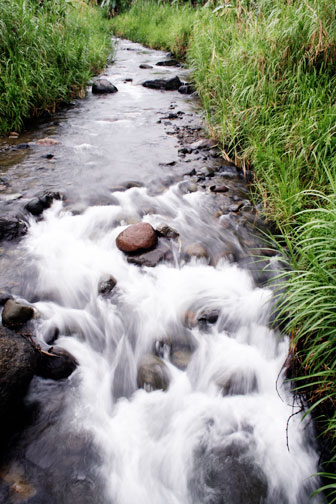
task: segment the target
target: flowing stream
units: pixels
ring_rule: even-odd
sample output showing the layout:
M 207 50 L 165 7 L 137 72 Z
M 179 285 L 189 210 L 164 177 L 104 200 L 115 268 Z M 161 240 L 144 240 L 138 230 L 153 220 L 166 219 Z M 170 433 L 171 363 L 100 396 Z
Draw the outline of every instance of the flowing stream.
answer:
M 307 504 L 318 482 L 310 476 L 317 471 L 318 460 L 311 421 L 304 417 L 292 396 L 282 368 L 288 353 L 288 337 L 269 327 L 272 316 L 272 292 L 266 282 L 281 269 L 279 255 L 266 253 L 260 233 L 255 228 L 263 225 L 248 201 L 247 183 L 231 163 L 225 163 L 214 150 L 177 151 L 202 135 L 197 99 L 176 93 L 151 90 L 140 86 L 144 79 L 179 75 L 187 81 L 188 75 L 184 68 L 158 67 L 154 65 L 166 55 L 126 41 L 119 41 L 115 63 L 107 69 L 107 75 L 120 91 L 112 96 L 89 96 L 12 143 L 26 142 L 29 147 L 4 153 L 0 171 L 11 183 L 0 195 L 0 210 L 22 211 L 25 203 L 45 189 L 65 192 L 65 201 L 55 201 L 40 220 L 30 216 L 28 234 L 16 245 L 4 244 L 0 260 L 2 286 L 34 305 L 40 316 L 34 323 L 36 341 L 46 350 L 54 343 L 70 352 L 80 364 L 68 379 L 57 382 L 34 376 L 26 401 L 27 421 L 22 433 L 15 438 L 4 461 L 0 499 L 1 503 L 61 504 Z M 152 268 L 130 263 L 116 245 L 116 237 L 127 225 L 143 221 L 156 228 L 163 222 L 178 231 L 178 239 L 159 238 L 159 246 L 165 250 L 165 259 Z M 112 274 L 118 283 L 109 296 L 98 295 L 98 283 Z M 36 140 L 47 136 L 59 141 L 58 145 L 37 145 Z M 221 195 L 209 188 L 217 184 L 226 184 L 228 191 Z M 139 367 L 146 375 L 140 388 Z M 144 63 L 154 67 L 145 71 L 138 68 Z M 323 502 L 318 496 L 310 502 Z

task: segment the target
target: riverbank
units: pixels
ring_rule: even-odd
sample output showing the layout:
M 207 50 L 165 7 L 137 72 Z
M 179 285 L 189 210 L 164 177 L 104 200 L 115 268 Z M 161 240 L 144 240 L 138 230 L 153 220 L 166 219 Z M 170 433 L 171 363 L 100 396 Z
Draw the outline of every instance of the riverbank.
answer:
M 68 3 L 64 0 L 60 0 L 56 2 L 46 1 L 44 3 L 0 0 L 0 136 L 12 131 L 19 132 L 27 119 L 55 111 L 58 104 L 70 102 L 73 98 L 85 96 L 85 90 L 88 80 L 103 68 L 112 50 L 110 27 L 101 10 L 95 9 L 83 1 L 77 0 Z
M 232 160 L 243 169 L 253 167 L 256 200 L 262 203 L 262 213 L 276 224 L 280 232 L 279 239 L 291 268 L 286 296 L 282 298 L 279 317 L 292 337 L 292 376 L 298 378 L 297 385 L 309 400 L 310 408 L 319 418 L 319 426 L 331 446 L 336 434 L 335 407 L 336 389 L 335 318 L 336 292 L 335 288 L 336 234 L 335 128 L 334 121 L 336 111 L 333 97 L 336 81 L 333 57 L 336 46 L 335 18 L 331 4 L 323 0 L 317 5 L 311 1 L 299 5 L 275 1 L 259 1 L 257 9 L 244 7 L 238 2 L 215 9 L 207 7 L 195 9 L 188 5 L 183 6 L 137 2 L 126 12 L 112 20 L 115 34 L 155 47 L 171 51 L 184 59 L 192 69 L 195 86 L 204 106 L 211 135 L 221 144 L 223 156 Z M 328 457 L 332 461 L 324 466 L 325 472 L 332 473 L 336 455 L 333 450 Z M 329 474 L 332 482 L 336 476 Z

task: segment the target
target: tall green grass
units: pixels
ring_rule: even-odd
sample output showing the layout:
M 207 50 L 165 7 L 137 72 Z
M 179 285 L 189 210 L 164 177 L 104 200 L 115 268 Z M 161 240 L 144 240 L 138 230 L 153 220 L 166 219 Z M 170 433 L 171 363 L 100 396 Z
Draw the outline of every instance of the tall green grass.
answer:
M 188 3 L 183 5 L 163 3 L 148 2 L 139 0 L 141 1 L 134 2 L 129 10 L 113 19 L 112 26 L 116 35 L 140 42 L 150 47 L 170 51 L 177 57 L 182 59 L 185 58 L 187 49 L 189 44 L 196 12 L 194 8 Z
M 276 223 L 282 232 L 281 240 L 288 244 L 288 261 L 293 271 L 288 274 L 287 289 L 280 301 L 279 320 L 287 321 L 286 329 L 290 335 L 293 353 L 292 369 L 297 389 L 305 395 L 318 423 L 319 432 L 328 440 L 331 459 L 322 466 L 329 481 L 326 490 L 330 503 L 336 502 L 336 296 L 336 5 L 328 0 L 254 0 L 230 0 L 215 7 L 209 2 L 202 8 L 193 9 L 190 5 L 169 5 L 147 0 L 135 0 L 128 12 L 112 20 L 115 33 L 152 46 L 169 50 L 180 56 L 184 56 L 193 73 L 194 82 L 204 107 L 211 135 L 217 139 L 225 156 L 240 166 L 253 168 L 255 199 L 263 202 L 265 216 Z
M 54 111 L 57 104 L 85 94 L 85 86 L 90 77 L 104 66 L 107 58 L 112 50 L 109 24 L 100 10 L 91 7 L 83 1 L 75 0 L 69 2 L 65 0 L 44 0 L 42 5 L 36 0 L 0 0 L 0 134 L 4 134 L 11 130 L 20 130 L 27 118 L 38 115 L 45 111 Z

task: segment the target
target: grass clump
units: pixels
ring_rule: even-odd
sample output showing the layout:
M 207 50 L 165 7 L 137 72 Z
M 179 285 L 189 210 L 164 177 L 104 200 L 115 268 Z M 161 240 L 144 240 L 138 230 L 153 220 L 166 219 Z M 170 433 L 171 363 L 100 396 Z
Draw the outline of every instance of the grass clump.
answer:
M 163 3 L 159 3 L 143 0 L 133 2 L 129 10 L 113 19 L 112 24 L 115 34 L 144 44 L 150 47 L 170 51 L 177 57 L 181 59 L 185 58 L 187 49 L 189 44 L 196 12 L 194 8 L 188 3 L 183 5 Z
M 0 135 L 12 130 L 20 130 L 23 126 L 25 119 L 55 110 L 56 105 L 61 102 L 66 102 L 77 96 L 81 97 L 85 95 L 86 82 L 105 65 L 106 60 L 112 49 L 109 24 L 100 10 L 93 8 L 82 0 L 45 0 L 41 2 L 37 0 L 0 0 Z

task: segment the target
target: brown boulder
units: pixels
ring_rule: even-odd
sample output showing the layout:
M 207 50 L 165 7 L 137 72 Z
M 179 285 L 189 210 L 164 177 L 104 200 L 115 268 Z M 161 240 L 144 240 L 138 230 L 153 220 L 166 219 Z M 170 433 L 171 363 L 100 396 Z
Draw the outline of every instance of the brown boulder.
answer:
M 116 242 L 118 248 L 122 251 L 126 253 L 133 253 L 142 251 L 149 250 L 156 246 L 157 242 L 157 236 L 153 228 L 150 224 L 146 223 L 140 223 L 131 225 L 118 235 Z

